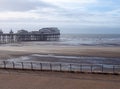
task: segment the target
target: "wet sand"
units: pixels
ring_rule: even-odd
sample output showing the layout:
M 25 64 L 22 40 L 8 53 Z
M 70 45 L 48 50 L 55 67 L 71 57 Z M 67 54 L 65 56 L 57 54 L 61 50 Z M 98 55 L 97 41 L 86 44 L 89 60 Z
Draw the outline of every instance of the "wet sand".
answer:
M 119 89 L 120 87 L 120 76 L 118 75 L 108 75 L 90 74 L 86 74 L 68 73 L 53 72 L 49 72 L 31 71 L 22 71 L 4 70 L 0 70 L 0 89 Z
M 8 58 L 21 56 L 23 55 L 36 54 L 34 53 L 39 54 L 49 54 L 60 55 L 75 56 L 88 56 L 93 57 L 91 56 L 96 57 L 107 57 L 120 58 L 120 47 L 111 47 L 107 46 L 109 47 L 99 46 L 77 46 L 61 45 L 40 45 L 29 43 L 30 44 L 26 43 L 25 43 L 23 44 L 18 44 L 8 45 L 4 45 L 0 46 L 0 59 L 4 59 Z

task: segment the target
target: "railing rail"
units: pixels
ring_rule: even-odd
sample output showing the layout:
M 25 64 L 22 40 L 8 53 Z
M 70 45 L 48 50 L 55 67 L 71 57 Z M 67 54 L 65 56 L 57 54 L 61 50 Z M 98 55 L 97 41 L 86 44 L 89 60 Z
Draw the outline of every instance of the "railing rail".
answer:
M 5 69 L 20 69 L 29 70 L 27 69 L 32 70 L 40 70 L 55 71 L 62 71 L 77 72 L 83 72 L 98 73 L 107 73 L 120 74 L 120 65 L 111 65 L 95 64 L 86 64 L 70 63 L 54 62 L 43 62 L 27 61 L 22 62 L 10 61 L 0 61 L 0 68 Z

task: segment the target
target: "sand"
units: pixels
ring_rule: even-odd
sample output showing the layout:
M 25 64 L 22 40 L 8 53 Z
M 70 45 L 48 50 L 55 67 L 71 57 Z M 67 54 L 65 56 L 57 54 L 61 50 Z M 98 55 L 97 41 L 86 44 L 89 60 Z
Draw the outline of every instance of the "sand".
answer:
M 48 54 L 63 55 L 78 56 L 86 56 L 101 57 L 113 57 L 120 58 L 120 47 L 113 47 L 105 46 L 107 47 L 101 46 L 78 46 L 62 45 L 39 45 L 30 43 L 28 44 L 29 43 L 26 43 L 22 44 L 18 44 L 6 45 L 0 46 L 0 59 L 4 59 L 8 58 L 13 57 L 24 55 L 35 54 L 33 53 L 42 54 Z
M 120 89 L 120 75 L 111 75 L 87 74 L 67 73 L 53 72 L 44 72 L 38 71 L 40 72 L 24 71 L 0 70 L 0 89 Z M 50 54 L 61 55 L 80 56 L 85 56 L 104 57 L 115 57 L 120 58 L 120 47 L 115 47 L 91 46 L 79 46 L 61 45 L 39 45 L 31 43 L 26 43 L 22 44 L 16 44 L 4 45 L 0 46 L 0 59 L 4 59 L 26 55 L 35 54 L 33 53 L 42 54 Z
M 5 70 L 0 70 L 0 89 L 120 89 L 120 76 L 118 75 L 108 75 L 90 74 L 85 74 L 69 73 L 51 72 L 44 72 L 38 71 L 40 72 L 32 71 L 15 71 L 9 70 L 11 71 Z

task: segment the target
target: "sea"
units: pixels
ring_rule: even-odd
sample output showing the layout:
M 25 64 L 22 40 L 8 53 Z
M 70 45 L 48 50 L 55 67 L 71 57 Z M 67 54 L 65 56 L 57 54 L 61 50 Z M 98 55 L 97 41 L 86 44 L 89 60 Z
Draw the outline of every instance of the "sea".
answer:
M 120 46 L 120 34 L 61 34 L 61 35 L 59 43 L 63 45 L 69 45 L 78 46 L 82 45 L 89 46 Z

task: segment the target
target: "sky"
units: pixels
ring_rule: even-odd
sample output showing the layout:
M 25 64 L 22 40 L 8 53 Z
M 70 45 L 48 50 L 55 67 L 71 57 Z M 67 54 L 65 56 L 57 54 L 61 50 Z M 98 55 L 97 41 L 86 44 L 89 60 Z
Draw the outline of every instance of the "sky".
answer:
M 4 32 L 8 32 L 10 29 L 14 29 L 12 30 L 15 31 L 22 29 L 31 30 L 38 30 L 43 27 L 58 27 L 61 31 L 63 33 L 93 33 L 114 34 L 120 34 L 120 0 L 0 0 L 0 30 L 1 28 Z

